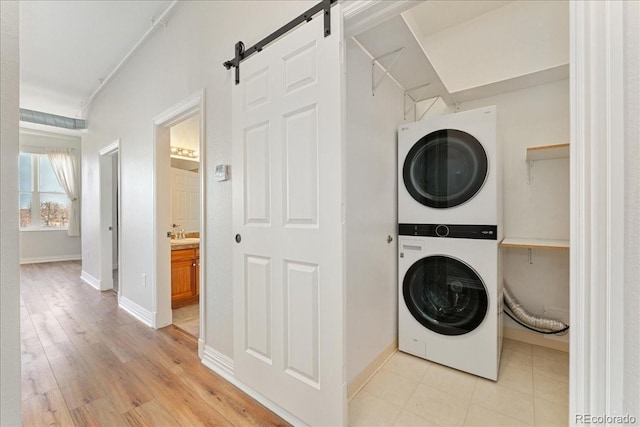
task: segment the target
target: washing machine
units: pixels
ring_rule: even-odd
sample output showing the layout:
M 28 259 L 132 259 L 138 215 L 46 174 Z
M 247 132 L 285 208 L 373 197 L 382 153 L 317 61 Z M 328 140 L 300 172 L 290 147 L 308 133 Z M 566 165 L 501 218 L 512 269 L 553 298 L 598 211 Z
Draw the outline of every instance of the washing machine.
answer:
M 499 249 L 495 226 L 482 226 L 447 224 L 437 225 L 401 226 L 398 245 L 399 255 L 399 322 L 399 350 L 447 366 L 492 380 L 497 380 L 502 343 L 502 278 Z
M 446 115 L 400 126 L 398 133 L 398 223 L 467 224 L 501 224 L 501 163 L 497 133 L 497 111 L 495 105 L 484 108 Z

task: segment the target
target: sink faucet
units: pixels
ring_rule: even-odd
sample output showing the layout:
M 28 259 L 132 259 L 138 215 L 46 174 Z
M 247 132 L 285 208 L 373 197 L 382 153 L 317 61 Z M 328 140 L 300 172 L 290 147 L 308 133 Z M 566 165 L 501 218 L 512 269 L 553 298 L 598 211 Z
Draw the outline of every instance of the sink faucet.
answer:
M 181 225 L 177 224 L 173 223 L 175 224 L 172 224 L 172 228 L 174 229 L 175 233 L 176 239 L 183 239 L 185 238 L 184 229 L 180 229 L 176 231 L 175 230 L 175 229 Z

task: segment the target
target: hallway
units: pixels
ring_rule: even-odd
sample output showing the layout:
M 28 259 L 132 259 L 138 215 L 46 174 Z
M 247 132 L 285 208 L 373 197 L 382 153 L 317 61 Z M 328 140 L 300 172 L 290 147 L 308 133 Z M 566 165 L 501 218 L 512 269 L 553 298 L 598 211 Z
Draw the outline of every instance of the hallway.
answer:
M 22 403 L 23 425 L 49 425 L 76 426 L 99 425 L 112 426 L 223 425 L 287 425 L 284 421 L 201 364 L 197 355 L 197 341 L 172 326 L 158 330 L 148 328 L 117 307 L 117 295 L 110 291 L 100 293 L 79 280 L 81 266 L 79 261 L 21 265 L 21 298 L 20 307 L 22 366 Z

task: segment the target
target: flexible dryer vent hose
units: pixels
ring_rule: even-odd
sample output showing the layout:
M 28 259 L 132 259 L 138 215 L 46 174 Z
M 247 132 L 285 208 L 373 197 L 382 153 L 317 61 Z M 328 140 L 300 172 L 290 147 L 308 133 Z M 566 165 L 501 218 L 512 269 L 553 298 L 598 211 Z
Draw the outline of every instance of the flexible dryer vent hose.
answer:
M 507 283 L 504 281 L 504 300 L 506 305 L 516 318 L 525 324 L 533 328 L 543 331 L 564 331 L 566 334 L 567 325 L 562 322 L 552 319 L 540 317 L 529 313 L 518 301 L 513 295 Z

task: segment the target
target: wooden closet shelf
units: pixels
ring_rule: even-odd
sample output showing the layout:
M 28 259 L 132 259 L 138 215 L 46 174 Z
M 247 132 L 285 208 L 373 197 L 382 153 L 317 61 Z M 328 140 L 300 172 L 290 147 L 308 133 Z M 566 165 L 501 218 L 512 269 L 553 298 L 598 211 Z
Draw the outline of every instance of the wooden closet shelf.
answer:
M 528 238 L 505 238 L 501 243 L 501 247 L 520 248 L 530 249 L 535 248 L 554 250 L 569 250 L 569 240 L 540 239 Z

